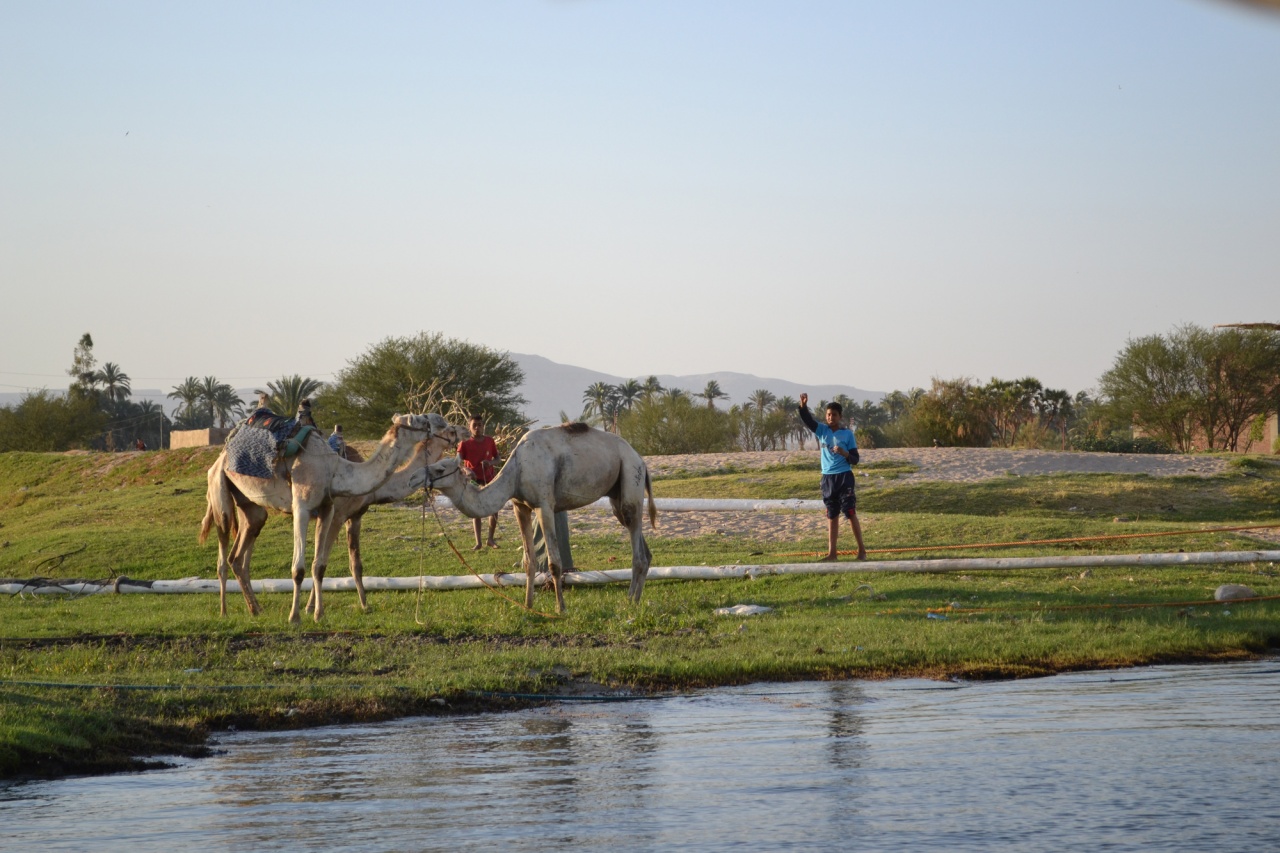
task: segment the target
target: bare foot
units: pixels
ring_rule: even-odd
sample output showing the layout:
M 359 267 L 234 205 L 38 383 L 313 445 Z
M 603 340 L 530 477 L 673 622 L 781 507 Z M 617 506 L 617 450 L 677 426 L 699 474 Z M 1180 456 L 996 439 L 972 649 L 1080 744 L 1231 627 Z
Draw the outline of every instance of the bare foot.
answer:
M 837 555 L 833 554 L 829 554 L 820 558 L 819 558 L 818 562 L 834 562 L 838 560 Z
M 500 547 L 496 541 L 490 540 L 488 543 L 488 547 L 494 549 Z
M 856 560 L 863 561 L 867 560 L 867 552 L 863 549 L 859 549 L 858 554 L 857 552 Z
M 478 543 L 473 546 L 471 550 L 476 551 L 478 551 L 482 549 L 482 545 Z

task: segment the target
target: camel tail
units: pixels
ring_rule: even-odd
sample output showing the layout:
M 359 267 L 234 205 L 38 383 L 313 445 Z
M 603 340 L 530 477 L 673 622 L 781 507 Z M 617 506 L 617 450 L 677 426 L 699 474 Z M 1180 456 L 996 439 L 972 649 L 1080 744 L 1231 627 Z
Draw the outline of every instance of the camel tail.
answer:
M 647 495 L 651 528 L 656 529 L 658 525 L 657 520 L 658 514 L 656 504 L 653 497 L 650 473 L 645 465 L 645 490 Z
M 238 526 L 234 512 L 222 515 L 222 524 L 218 523 L 218 514 L 213 507 L 209 505 L 202 520 L 198 536 L 198 544 L 204 545 L 211 530 L 216 526 L 227 530 L 229 538 L 234 539 L 238 531 Z
M 207 507 L 206 512 L 202 520 L 198 536 L 198 543 L 202 545 L 206 542 L 209 533 L 213 526 L 214 520 L 214 512 L 212 507 Z
M 198 537 L 199 544 L 204 544 L 210 531 L 216 526 L 220 531 L 225 531 L 230 538 L 234 538 L 238 530 L 237 518 L 227 481 L 221 471 L 211 470 L 208 479 L 207 506 Z

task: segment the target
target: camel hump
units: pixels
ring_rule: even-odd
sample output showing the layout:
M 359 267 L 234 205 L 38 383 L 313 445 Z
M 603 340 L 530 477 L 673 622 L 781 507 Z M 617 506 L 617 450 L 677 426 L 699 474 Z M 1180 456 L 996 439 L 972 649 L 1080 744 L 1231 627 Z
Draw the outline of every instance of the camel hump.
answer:
M 563 429 L 566 433 L 573 435 L 587 433 L 591 428 L 587 423 L 581 422 L 561 424 L 559 429 Z

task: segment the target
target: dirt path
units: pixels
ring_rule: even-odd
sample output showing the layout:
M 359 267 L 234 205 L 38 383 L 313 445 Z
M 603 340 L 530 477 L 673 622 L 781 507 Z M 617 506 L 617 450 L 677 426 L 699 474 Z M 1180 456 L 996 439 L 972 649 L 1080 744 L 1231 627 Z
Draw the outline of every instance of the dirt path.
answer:
M 1119 473 L 1157 476 L 1212 476 L 1227 469 L 1227 458 L 1177 455 L 1088 453 L 978 448 L 895 448 L 862 451 L 862 463 L 901 461 L 918 466 L 918 472 L 898 477 L 898 482 L 942 481 L 971 482 L 1014 475 L 1027 476 L 1061 473 Z M 682 538 L 703 535 L 747 535 L 770 542 L 795 542 L 806 537 L 825 537 L 826 520 L 822 512 L 663 512 L 657 531 L 646 530 L 646 536 L 653 539 Z M 679 473 L 712 472 L 723 469 L 742 470 L 796 462 L 813 464 L 816 500 L 819 463 L 817 449 L 803 450 L 659 456 L 645 458 L 655 477 Z M 578 533 L 623 532 L 608 510 L 584 509 L 570 513 L 571 530 Z M 499 532 L 505 547 L 516 547 L 519 538 L 510 510 L 499 516 Z M 452 526 L 467 523 L 454 510 L 441 511 Z M 864 532 L 874 530 L 875 518 L 863 517 Z M 842 530 L 841 541 L 853 542 L 846 525 Z

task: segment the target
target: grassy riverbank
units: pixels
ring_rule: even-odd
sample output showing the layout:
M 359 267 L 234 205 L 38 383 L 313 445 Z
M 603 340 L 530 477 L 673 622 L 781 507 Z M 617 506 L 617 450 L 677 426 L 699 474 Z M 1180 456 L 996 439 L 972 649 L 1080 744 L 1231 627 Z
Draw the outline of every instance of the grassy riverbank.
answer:
M 266 613 L 251 619 L 237 596 L 223 619 L 212 595 L 8 596 L 0 601 L 0 777 L 120 770 L 147 756 L 202 753 L 208 732 L 228 728 L 276 728 L 510 707 L 529 700 L 511 695 L 675 690 L 752 681 L 917 675 L 998 678 L 1156 662 L 1232 659 L 1261 654 L 1280 645 L 1280 602 L 1205 605 L 1221 583 L 1246 583 L 1263 596 L 1280 595 L 1280 567 L 1264 563 L 1186 568 L 774 577 L 749 581 L 649 582 L 640 608 L 627 605 L 624 586 L 569 588 L 564 619 L 531 614 L 485 590 L 440 593 L 370 592 L 370 611 L 358 612 L 353 593 L 327 593 L 325 622 L 286 625 L 289 595 L 262 595 Z M 0 578 L 168 579 L 213 574 L 214 548 L 196 545 L 209 449 L 137 454 L 0 454 Z M 971 484 L 902 482 L 895 466 L 867 469 L 859 497 L 872 548 L 1063 538 L 1280 522 L 1280 467 L 1266 459 L 1241 459 L 1220 476 L 1161 478 L 1113 475 L 1011 477 Z M 435 519 L 406 509 L 380 508 L 366 518 L 364 544 L 369 575 L 465 574 Z M 651 540 L 656 565 L 796 562 L 791 553 L 824 547 L 820 535 L 782 543 L 746 531 Z M 817 477 L 809 467 L 789 467 L 660 480 L 658 496 L 815 497 Z M 1275 548 L 1235 533 L 1200 533 L 1166 539 L 1081 542 L 964 552 L 964 557 Z M 618 526 L 574 536 L 579 568 L 614 568 L 630 558 Z M 255 577 L 284 577 L 291 548 L 287 523 L 271 521 L 255 553 Z M 479 572 L 508 569 L 519 556 L 509 534 L 502 549 L 466 556 Z M 774 612 L 750 618 L 715 617 L 715 608 L 742 603 L 768 605 Z M 469 525 L 453 521 L 447 532 L 459 546 L 469 541 Z M 346 575 L 345 555 L 336 555 L 329 576 Z

